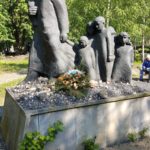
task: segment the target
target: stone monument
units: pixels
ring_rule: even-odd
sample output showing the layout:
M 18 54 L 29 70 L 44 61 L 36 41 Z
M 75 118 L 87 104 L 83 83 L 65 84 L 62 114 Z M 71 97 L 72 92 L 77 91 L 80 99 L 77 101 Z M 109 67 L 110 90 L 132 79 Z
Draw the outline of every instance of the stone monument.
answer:
M 92 21 L 87 24 L 87 33 L 79 39 L 79 43 L 75 44 L 71 43 L 67 38 L 67 34 L 69 31 L 67 8 L 66 7 L 65 0 L 28 0 L 30 17 L 34 32 L 33 41 L 30 53 L 28 74 L 25 81 L 31 81 L 35 80 L 40 76 L 51 78 L 56 77 L 66 72 L 68 76 L 80 71 L 78 70 L 68 70 L 74 68 L 75 64 L 78 65 L 83 64 L 85 67 L 91 82 L 95 86 L 100 86 L 94 89 L 88 88 L 88 94 L 86 97 L 80 98 L 64 93 L 66 91 L 58 92 L 56 90 L 47 79 L 40 78 L 35 82 L 29 82 L 24 85 L 20 85 L 12 90 L 7 88 L 6 93 L 6 97 L 4 109 L 4 113 L 1 124 L 1 128 L 2 134 L 6 142 L 7 149 L 16 150 L 27 132 L 33 132 L 37 131 L 45 135 L 50 124 L 59 120 L 63 122 L 64 126 L 63 133 L 58 135 L 54 142 L 50 142 L 45 145 L 45 150 L 56 149 L 63 149 L 68 150 L 72 149 L 77 150 L 82 150 L 85 137 L 89 137 L 96 136 L 96 142 L 103 147 L 116 143 L 121 142 L 125 139 L 128 131 L 139 126 L 138 130 L 143 129 L 144 125 L 150 123 L 150 118 L 144 116 L 150 112 L 150 105 L 148 105 L 146 112 L 145 110 L 145 105 L 150 103 L 150 93 L 144 93 L 137 95 L 123 96 L 114 98 L 113 95 L 117 90 L 124 91 L 123 86 L 125 86 L 126 92 L 130 91 L 134 92 L 131 85 L 122 83 L 118 84 L 114 83 L 108 84 L 112 79 L 115 82 L 131 82 L 131 67 L 133 60 L 133 48 L 129 36 L 126 32 L 122 32 L 117 36 L 113 27 L 105 27 L 105 18 L 101 16 L 97 17 Z M 122 111 L 122 108 L 126 108 L 126 106 L 131 106 L 128 111 Z M 74 87 L 77 82 L 72 82 Z M 20 98 L 17 95 L 21 93 Z M 81 85 L 81 81 L 77 83 Z M 138 88 L 135 92 L 139 92 Z M 115 117 L 115 121 L 111 119 Z M 101 83 L 101 81 L 106 82 L 106 83 Z M 70 83 L 65 85 L 70 85 Z
M 38 1 L 34 0 L 36 1 L 28 1 L 29 6 L 29 10 L 31 21 L 33 25 L 34 33 L 32 46 L 30 52 L 29 67 L 28 74 L 26 80 L 27 81 L 34 80 L 38 78 L 39 76 L 43 76 L 51 78 L 52 77 L 56 77 L 65 72 L 69 69 L 74 67 L 74 53 L 71 45 L 67 43 L 67 34 L 69 31 L 69 25 L 67 9 L 65 2 L 65 0 L 44 0 Z
M 89 68 L 92 68 L 92 72 L 91 74 L 91 69 L 88 68 L 88 72 L 90 77 L 90 80 L 100 81 L 107 82 L 111 81 L 111 77 L 114 59 L 115 59 L 114 50 L 115 45 L 114 42 L 114 36 L 115 30 L 111 27 L 107 29 L 106 27 L 105 29 L 105 21 L 104 17 L 100 16 L 98 17 L 96 17 L 95 20 L 91 21 L 87 24 L 87 31 L 86 35 L 88 39 L 89 42 L 88 47 L 81 48 L 80 52 L 82 52 L 82 55 L 79 56 L 83 57 L 83 58 L 88 60 L 88 66 L 92 66 L 95 68 L 93 72 L 93 68 L 91 67 Z M 91 55 L 93 55 L 92 57 L 87 54 L 88 51 L 89 53 L 89 49 L 93 54 Z M 83 50 L 85 54 L 87 55 L 83 54 Z M 89 61 L 89 58 L 91 60 L 93 61 Z M 87 65 L 87 60 L 86 63 Z M 85 58 L 86 57 L 88 58 Z
M 80 63 L 84 64 L 89 75 L 90 81 L 101 82 L 111 82 L 111 76 L 114 81 L 118 81 L 131 82 L 131 69 L 132 57 L 133 49 L 128 35 L 124 31 L 118 36 L 114 37 L 116 33 L 113 27 L 105 28 L 105 18 L 101 16 L 96 17 L 93 21 L 91 21 L 87 24 L 86 31 L 87 31 L 86 35 L 81 37 L 79 43 L 74 45 L 68 42 L 67 35 L 69 31 L 69 26 L 68 15 L 65 0 L 42 0 L 40 1 L 32 0 L 28 1 L 30 18 L 32 23 L 34 32 L 33 41 L 30 52 L 29 65 L 28 74 L 25 81 L 29 81 L 36 80 L 40 76 L 51 78 L 56 77 L 66 72 L 70 69 L 73 69 L 75 65 L 80 65 Z M 76 52 L 76 57 L 74 52 L 74 51 Z M 113 63 L 115 59 L 115 64 Z

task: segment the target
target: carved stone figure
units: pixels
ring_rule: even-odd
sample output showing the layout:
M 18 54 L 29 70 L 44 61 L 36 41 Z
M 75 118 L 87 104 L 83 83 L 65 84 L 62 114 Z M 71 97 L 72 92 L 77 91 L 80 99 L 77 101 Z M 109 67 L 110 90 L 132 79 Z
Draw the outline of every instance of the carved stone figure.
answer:
M 95 34 L 96 30 L 95 26 L 94 21 L 90 21 L 90 23 L 89 21 L 86 27 L 86 30 L 88 38 L 93 38 L 91 37 Z
M 55 77 L 65 72 L 70 68 L 74 68 L 74 53 L 72 49 L 72 46 L 67 43 L 67 34 L 69 31 L 69 25 L 67 9 L 66 7 L 65 0 L 41 0 L 39 1 L 35 0 L 35 5 L 37 8 L 37 12 L 32 14 L 33 11 L 35 7 L 33 7 L 33 1 L 32 4 L 29 0 L 29 11 L 32 19 L 32 23 L 36 21 L 37 23 L 36 27 L 34 31 L 34 35 L 33 42 L 30 55 L 29 71 L 26 80 L 33 80 L 37 78 L 39 76 Z M 32 77 L 31 74 L 35 74 Z
M 79 53 L 81 60 L 82 64 L 84 64 L 86 66 L 87 70 L 87 71 L 89 74 L 90 80 L 96 80 L 96 68 L 95 59 L 95 55 L 94 51 L 89 42 L 88 38 L 86 36 L 82 36 L 80 39 L 80 44 L 79 42 L 80 48 Z
M 28 0 L 30 17 L 33 27 L 34 31 L 33 42 L 31 47 L 30 56 L 28 75 L 25 81 L 34 80 L 40 76 L 52 77 L 56 77 L 74 67 L 74 63 L 79 64 L 80 62 L 84 62 L 90 77 L 90 80 L 95 81 L 103 80 L 101 81 L 106 82 L 111 81 L 111 74 L 114 81 L 120 81 L 131 82 L 131 67 L 133 48 L 132 48 L 129 36 L 126 32 L 122 32 L 119 36 L 115 37 L 116 32 L 113 27 L 105 28 L 105 18 L 101 16 L 96 17 L 94 21 L 90 21 L 87 25 L 87 32 L 86 36 L 82 36 L 79 44 L 73 45 L 67 38 L 67 34 L 69 31 L 69 26 L 68 15 L 65 0 L 30 0 L 29 2 Z M 76 60 L 75 57 L 74 50 L 76 53 Z M 114 65 L 114 58 L 116 63 Z M 116 45 L 116 51 L 115 48 L 115 43 Z M 113 69 L 113 75 L 112 72 L 112 67 Z M 113 54 L 115 50 L 115 55 Z M 116 54 L 116 60 L 115 58 Z M 125 69 L 122 68 L 125 67 Z
M 129 36 L 126 32 L 122 32 L 117 36 L 116 40 L 117 39 L 115 54 L 116 56 L 114 64 L 113 72 L 112 77 L 113 81 L 118 82 L 126 82 L 131 83 L 132 77 L 132 71 L 131 67 L 134 60 L 134 54 L 133 47 L 129 44 L 130 42 Z
M 100 16 L 96 18 L 95 19 L 94 21 L 90 21 L 87 25 L 86 30 L 87 31 L 86 36 L 81 37 L 80 43 L 80 45 L 83 38 L 85 40 L 83 41 L 88 41 L 88 45 L 86 45 L 83 47 L 79 46 L 75 46 L 76 48 L 76 64 L 78 64 L 82 61 L 80 61 L 81 57 L 84 58 L 84 62 L 88 68 L 91 80 L 99 81 L 101 80 L 105 82 L 111 81 L 112 70 L 115 57 L 114 52 L 114 45 L 115 47 L 114 41 L 115 33 L 116 33 L 113 27 L 105 28 L 105 18 Z M 94 63 L 94 68 L 93 66 L 91 70 L 90 68 Z M 91 58 L 91 54 L 92 52 L 92 56 Z M 89 62 L 89 58 L 91 59 Z
M 98 17 L 96 17 L 94 21 L 96 30 L 96 34 L 93 37 L 93 41 L 91 46 L 95 49 L 96 63 L 98 63 L 99 71 L 99 76 L 102 81 L 106 82 L 111 80 L 111 71 L 107 71 L 109 70 L 112 70 L 112 64 L 111 66 L 107 63 L 114 60 L 114 57 L 112 57 L 112 53 L 113 49 L 111 48 L 115 45 L 112 45 L 113 41 L 112 39 L 111 32 L 105 28 L 105 21 L 104 17 L 100 16 Z
M 110 46 L 111 44 L 110 48 L 108 56 L 109 56 L 109 61 L 107 63 L 107 68 L 106 66 L 107 70 L 107 81 L 109 82 L 111 79 L 112 72 L 115 58 L 115 41 L 116 33 L 115 29 L 111 26 L 110 25 L 107 29 L 109 32 L 110 30 L 111 35 Z
M 41 39 L 40 32 L 38 32 L 38 17 L 37 12 L 39 4 L 39 1 L 34 1 L 30 0 L 29 2 L 28 0 L 29 10 L 29 15 L 32 25 L 34 33 L 33 38 L 32 44 L 31 46 L 29 58 L 29 62 L 28 73 L 26 78 L 25 81 L 28 81 L 37 79 L 43 72 L 42 58 L 43 54 L 41 53 L 43 53 L 42 44 Z

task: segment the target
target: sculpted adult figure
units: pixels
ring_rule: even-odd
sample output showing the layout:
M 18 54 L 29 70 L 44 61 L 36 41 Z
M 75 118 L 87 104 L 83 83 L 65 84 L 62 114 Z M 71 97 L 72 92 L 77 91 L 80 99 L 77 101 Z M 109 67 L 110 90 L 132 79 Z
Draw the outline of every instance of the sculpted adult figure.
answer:
M 113 68 L 115 57 L 115 41 L 116 33 L 115 29 L 111 26 L 110 25 L 107 29 L 111 34 L 111 38 L 110 43 L 111 47 L 110 45 L 109 55 L 108 53 L 109 59 L 110 61 L 107 62 L 107 81 L 109 82 L 111 79 Z
M 93 38 L 93 36 L 96 32 L 95 24 L 94 21 L 91 21 L 87 23 L 86 30 L 87 34 L 86 32 L 87 35 L 86 35 L 89 39 L 92 38 Z
M 41 42 L 41 37 L 39 32 L 38 31 L 38 17 L 37 12 L 39 4 L 39 2 L 38 1 L 30 0 L 28 1 L 29 11 L 29 15 L 32 25 L 33 31 L 34 31 L 32 44 L 31 46 L 29 58 L 29 62 L 28 73 L 26 78 L 25 81 L 28 81 L 36 79 L 40 74 L 41 73 L 43 72 L 42 57 L 43 55 L 42 54 L 43 52 Z
M 29 71 L 27 78 L 27 80 L 33 80 L 40 75 L 50 77 L 55 77 L 65 72 L 70 68 L 74 66 L 74 53 L 71 46 L 69 44 L 65 43 L 67 40 L 67 34 L 69 31 L 69 25 L 67 9 L 65 2 L 65 0 L 35 0 L 35 3 L 37 7 L 37 13 L 33 16 L 36 16 L 37 24 L 37 30 L 35 31 L 35 35 L 34 37 L 39 38 L 39 39 L 38 43 L 37 41 L 35 46 L 35 38 L 33 40 L 34 45 L 31 50 L 30 58 Z M 34 73 L 35 75 L 31 77 L 32 76 L 29 75 Z M 30 9 L 31 8 L 29 4 L 29 11 Z M 37 46 L 38 44 L 38 48 L 34 48 Z M 30 15 L 32 15 L 31 12 Z
M 94 21 L 96 30 L 96 33 L 93 38 L 94 38 L 93 42 L 91 46 L 95 49 L 96 56 L 96 60 L 98 64 L 99 68 L 100 80 L 104 81 L 105 82 L 109 82 L 111 79 L 111 71 L 107 71 L 110 70 L 112 70 L 112 66 L 109 66 L 107 63 L 114 60 L 114 57 L 112 57 L 111 52 L 112 51 L 111 47 L 113 46 L 112 43 L 112 39 L 111 32 L 105 28 L 105 18 L 101 16 L 97 17 L 96 17 Z M 97 59 L 98 56 L 98 61 Z
M 134 54 L 133 47 L 128 43 L 131 43 L 129 37 L 129 36 L 126 32 L 122 32 L 117 36 L 116 40 L 117 39 L 115 54 L 116 56 L 114 64 L 113 72 L 112 77 L 113 81 L 118 82 L 126 82 L 131 83 L 132 77 L 132 69 L 131 69 L 133 61 L 134 61 Z

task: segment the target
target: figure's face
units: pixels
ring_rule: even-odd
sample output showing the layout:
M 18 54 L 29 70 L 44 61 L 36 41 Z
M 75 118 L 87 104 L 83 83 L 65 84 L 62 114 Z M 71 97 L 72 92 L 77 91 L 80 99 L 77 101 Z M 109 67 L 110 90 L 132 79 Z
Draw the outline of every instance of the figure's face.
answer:
M 126 44 L 130 42 L 130 40 L 128 36 L 129 35 L 123 35 L 123 43 Z
M 87 42 L 84 40 L 80 40 L 80 46 L 83 48 L 87 46 Z
M 149 56 L 146 58 L 149 62 L 150 61 L 150 57 Z
M 97 30 L 100 31 L 104 28 L 104 23 L 101 21 L 96 21 L 96 24 L 95 25 Z

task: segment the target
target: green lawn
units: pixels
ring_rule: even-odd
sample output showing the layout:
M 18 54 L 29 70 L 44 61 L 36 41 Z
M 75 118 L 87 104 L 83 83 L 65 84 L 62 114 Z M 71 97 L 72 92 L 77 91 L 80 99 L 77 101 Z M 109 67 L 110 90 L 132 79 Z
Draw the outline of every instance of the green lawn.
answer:
M 140 61 L 135 61 L 133 64 L 134 67 L 141 68 L 142 62 Z
M 4 102 L 5 93 L 5 89 L 9 87 L 12 87 L 18 84 L 22 81 L 23 81 L 24 78 L 19 78 L 19 79 L 11 81 L 6 83 L 0 84 L 0 106 L 2 106 Z
M 17 57 L 0 57 L 0 74 L 8 72 L 17 72 L 21 70 L 21 69 L 25 69 L 28 68 L 28 57 L 20 57 L 20 59 L 18 55 Z
M 20 55 L 22 56 L 9 57 L 11 56 L 8 57 L 0 56 L 0 75 L 3 75 L 3 77 L 5 73 L 8 73 L 21 72 L 21 71 L 26 69 L 27 71 L 28 65 L 28 56 L 24 55 Z M 22 81 L 23 79 L 22 77 L 20 78 L 19 79 L 8 82 L 3 81 L 6 82 L 1 84 L 0 85 L 0 105 L 3 105 L 4 101 L 5 93 L 5 88 L 11 87 L 16 85 Z

